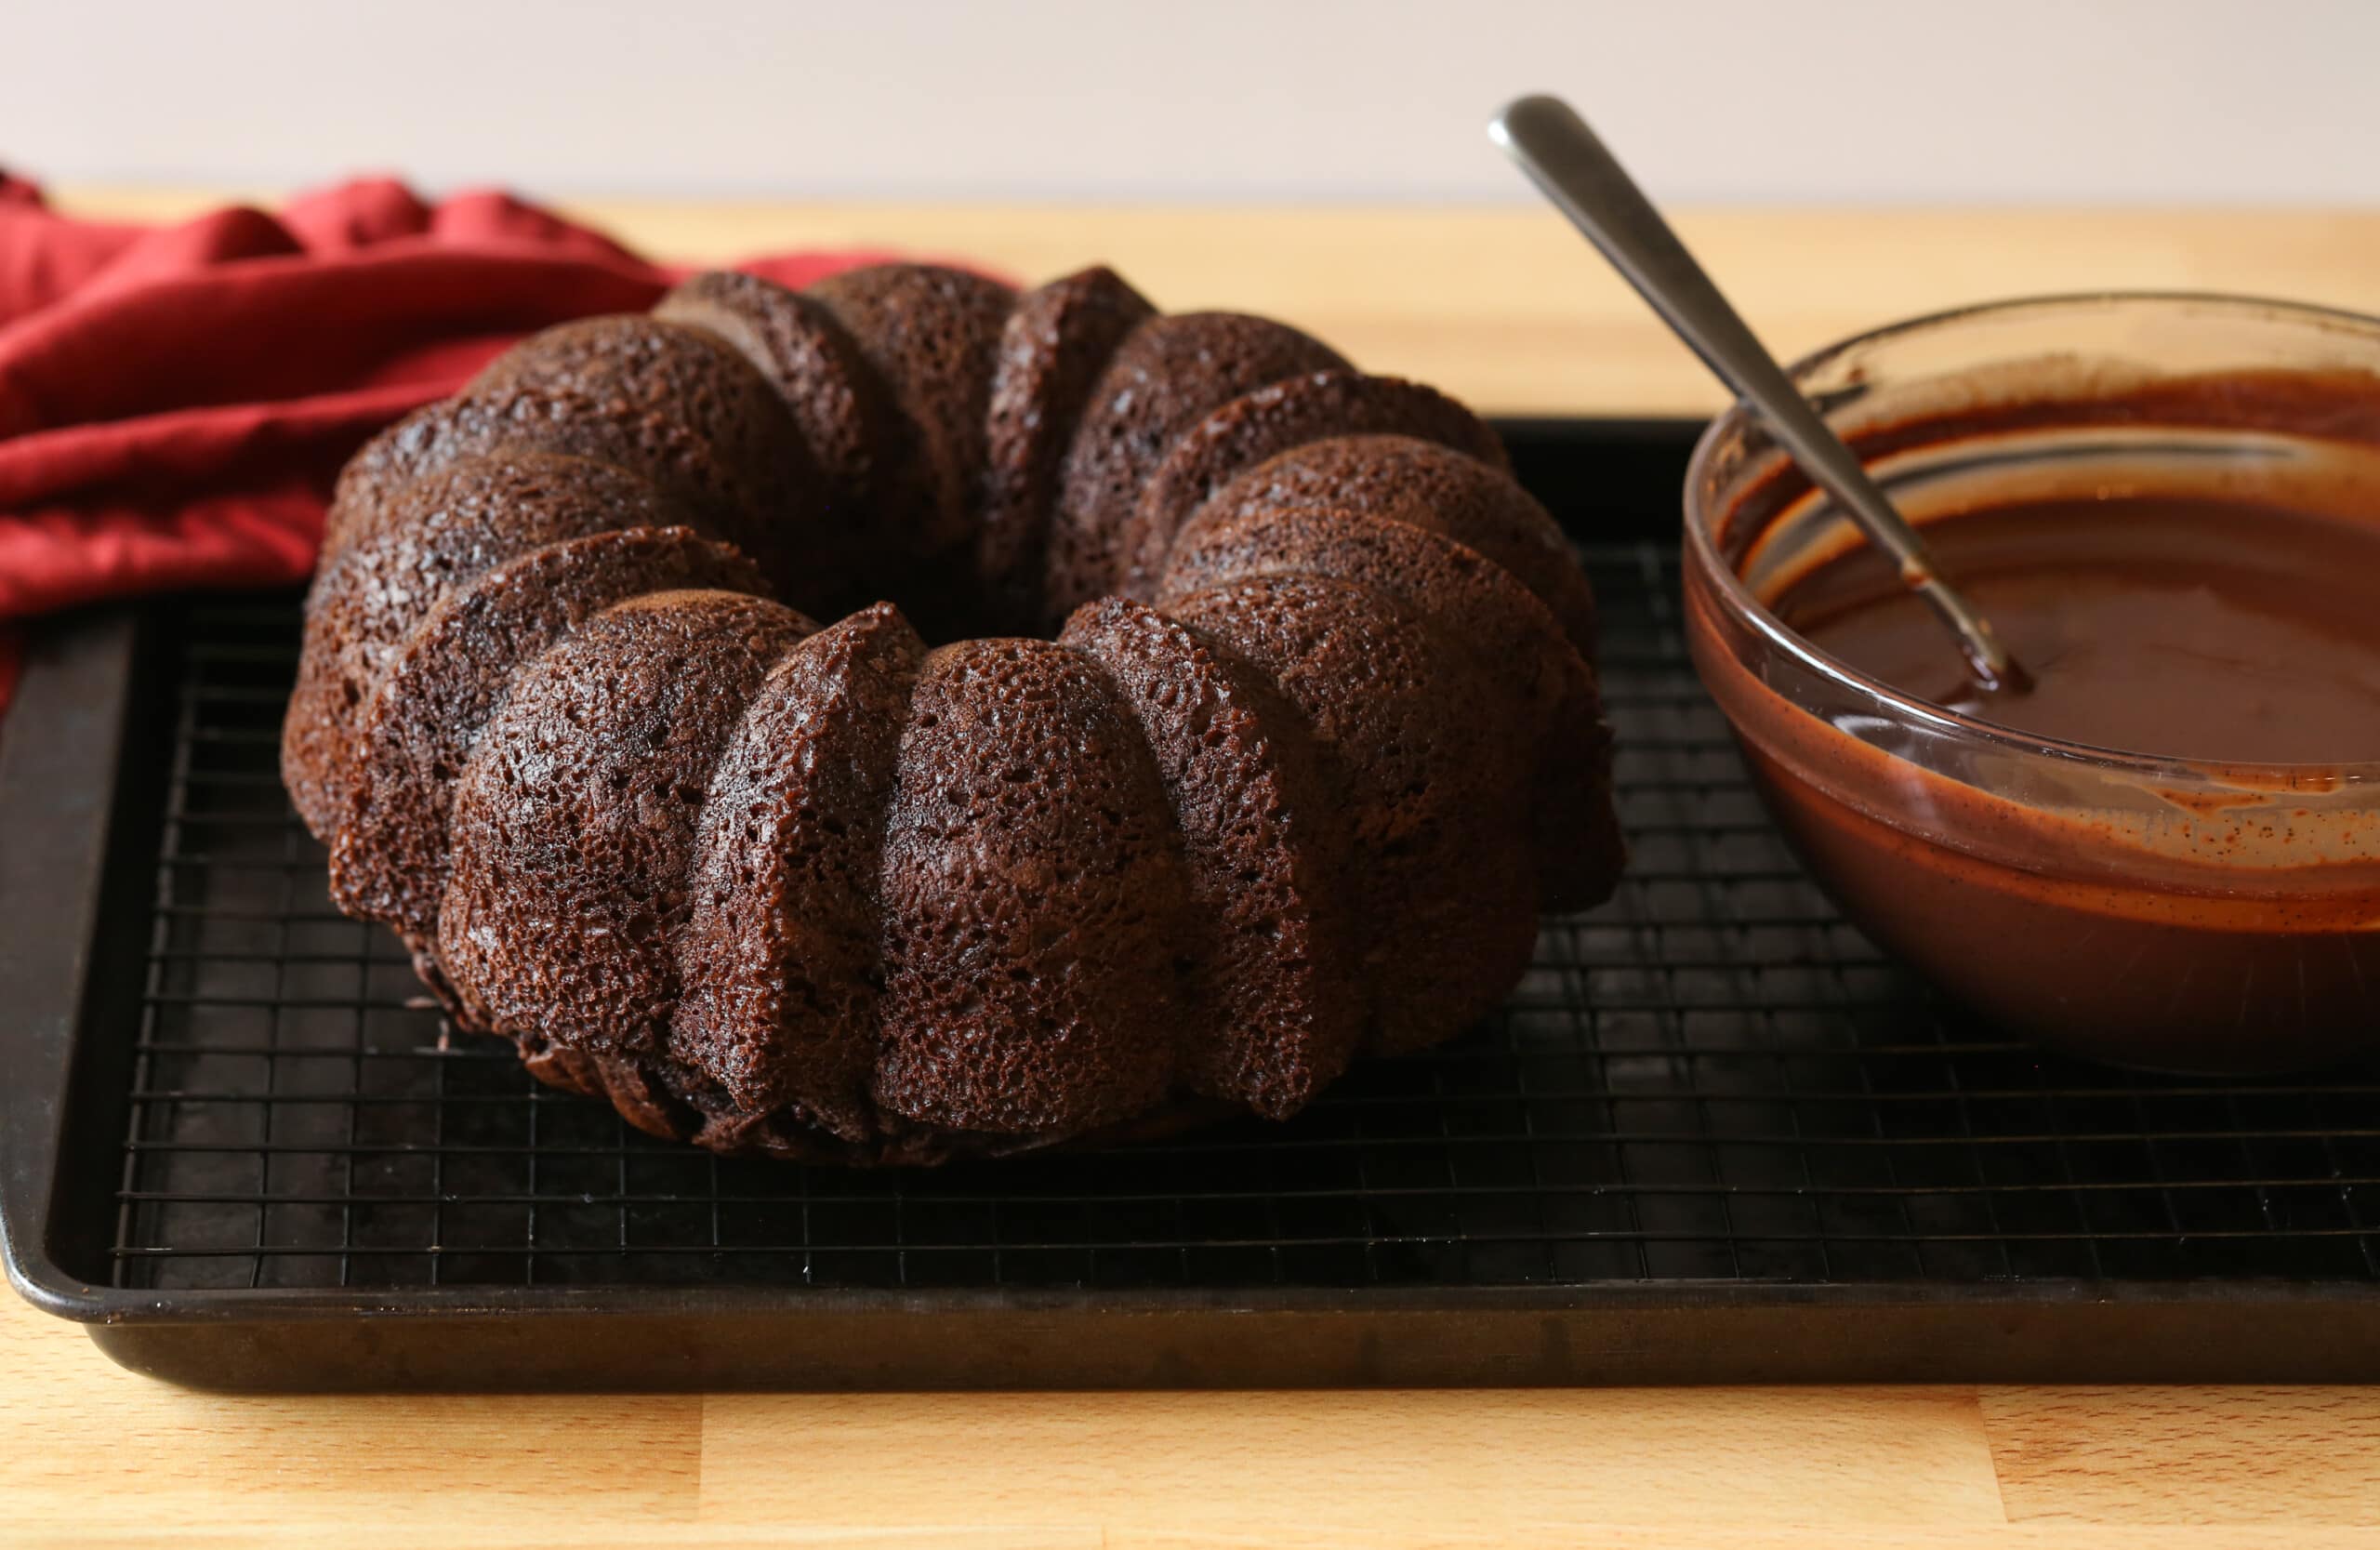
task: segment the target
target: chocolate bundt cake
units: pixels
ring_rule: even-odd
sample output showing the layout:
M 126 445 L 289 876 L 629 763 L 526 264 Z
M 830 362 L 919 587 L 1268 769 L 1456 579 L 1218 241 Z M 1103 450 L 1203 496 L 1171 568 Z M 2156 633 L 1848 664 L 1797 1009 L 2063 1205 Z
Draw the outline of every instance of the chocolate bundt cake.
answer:
M 395 929 L 457 1027 L 509 1038 L 543 1080 L 609 1101 L 641 1129 L 718 1149 L 850 1163 L 920 1162 L 1130 1134 L 1196 1113 L 1293 1114 L 1360 1053 L 1414 1051 L 1488 1012 L 1526 967 L 1540 909 L 1585 907 L 1608 894 L 1620 865 L 1586 580 L 1551 518 L 1512 480 L 1493 432 L 1430 388 L 1363 374 L 1293 328 L 1241 314 L 1165 315 L 1100 268 L 1022 294 L 960 271 L 897 264 L 852 272 L 797 294 L 743 274 L 698 276 L 644 316 L 593 318 L 544 332 L 364 447 L 339 480 L 282 747 L 292 801 L 327 849 L 337 906 Z

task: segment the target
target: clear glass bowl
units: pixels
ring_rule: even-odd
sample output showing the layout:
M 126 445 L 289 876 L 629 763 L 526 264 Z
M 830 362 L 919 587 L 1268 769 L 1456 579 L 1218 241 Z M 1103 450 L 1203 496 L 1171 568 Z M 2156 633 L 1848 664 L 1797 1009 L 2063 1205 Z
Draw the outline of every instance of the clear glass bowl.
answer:
M 2380 1045 L 2380 764 L 2242 766 L 2056 742 L 1948 710 L 1863 675 L 1797 636 L 1768 606 L 1814 568 L 1862 542 L 1739 404 L 1705 432 L 1687 472 L 1685 548 L 1686 630 L 1699 673 L 1735 731 L 1771 812 L 1820 885 L 1877 941 L 2003 1025 L 2069 1050 L 2128 1065 L 2191 1071 L 2274 1070 L 2317 1065 Z M 2117 492 L 2240 499 L 2380 520 L 2380 320 L 2278 302 L 2198 295 L 2107 294 L 1983 306 L 1894 325 L 1828 349 L 1796 366 L 1794 377 L 1921 527 L 1994 502 Z

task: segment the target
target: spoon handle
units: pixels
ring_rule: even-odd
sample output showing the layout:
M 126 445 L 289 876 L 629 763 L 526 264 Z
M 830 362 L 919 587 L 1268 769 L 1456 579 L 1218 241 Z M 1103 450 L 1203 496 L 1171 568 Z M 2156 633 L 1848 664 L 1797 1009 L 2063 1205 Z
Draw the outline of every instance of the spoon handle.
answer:
M 1853 518 L 1872 541 L 1897 563 L 1904 584 L 1920 592 L 1957 634 L 1970 664 L 1987 689 L 2016 685 L 2021 677 L 1984 618 L 1939 577 L 1924 539 L 1903 520 L 1852 452 L 1809 404 L 1614 156 L 1567 102 L 1544 95 L 1514 100 L 1490 124 L 1490 135 L 1721 380 L 1753 406 L 1797 464 Z

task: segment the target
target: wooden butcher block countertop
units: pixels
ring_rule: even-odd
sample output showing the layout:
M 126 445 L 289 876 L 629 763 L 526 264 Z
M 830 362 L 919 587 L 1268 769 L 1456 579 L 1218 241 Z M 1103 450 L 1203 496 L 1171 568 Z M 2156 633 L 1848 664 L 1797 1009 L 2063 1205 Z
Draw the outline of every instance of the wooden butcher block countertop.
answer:
M 2380 1390 L 1962 1388 L 1041 1395 L 229 1398 L 179 1391 L 113 1368 L 76 1329 L 0 1296 L 0 1543 L 434 1545 L 945 1544 L 963 1546 L 1345 1545 L 2316 1545 L 2380 1526 Z M 1295 320 L 1368 367 L 1429 380 L 1493 413 L 1706 414 L 1719 398 L 1699 370 L 1554 217 L 1540 210 L 1178 209 L 636 205 L 582 207 L 639 248 L 704 261 L 795 246 L 860 245 L 968 258 L 1027 280 L 1108 261 L 1165 308 L 1238 307 Z M 1883 321 L 1995 296 L 2110 287 L 2232 289 L 2380 311 L 2380 212 L 1775 209 L 1688 214 L 1685 232 L 1776 349 L 1792 354 Z M 92 213 L 159 219 L 195 211 L 225 191 L 67 190 L 58 203 Z

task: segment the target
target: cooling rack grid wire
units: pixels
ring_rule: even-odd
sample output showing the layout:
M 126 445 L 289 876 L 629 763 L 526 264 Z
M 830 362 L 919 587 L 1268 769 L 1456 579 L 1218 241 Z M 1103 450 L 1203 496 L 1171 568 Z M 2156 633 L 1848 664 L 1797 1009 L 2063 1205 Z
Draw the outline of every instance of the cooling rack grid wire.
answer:
M 1835 916 L 1765 822 L 1720 719 L 1695 682 L 1676 627 L 1674 560 L 1649 543 L 1587 550 L 1606 624 L 1605 682 L 1620 735 L 1619 794 L 1634 861 L 1615 900 L 1591 914 L 1546 920 L 1532 968 L 1503 1009 L 1474 1032 L 1417 1059 L 1365 1064 L 1289 1124 L 1246 1121 L 1085 1160 L 1062 1155 L 919 1172 L 859 1172 L 718 1159 L 634 1133 L 605 1107 L 543 1089 L 499 1042 L 443 1032 L 391 938 L 329 907 L 321 852 L 291 814 L 277 775 L 277 729 L 296 660 L 298 614 L 291 601 L 192 604 L 179 633 L 173 752 L 112 1258 L 115 1285 L 129 1288 L 729 1283 L 883 1288 L 1488 1287 L 1625 1281 L 1830 1283 L 2232 1277 L 2380 1280 L 2370 1196 L 2380 1185 L 2372 1068 L 2301 1082 L 2160 1079 L 2044 1057 L 1941 1004 Z

